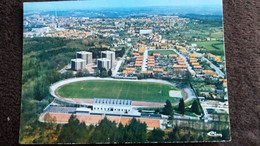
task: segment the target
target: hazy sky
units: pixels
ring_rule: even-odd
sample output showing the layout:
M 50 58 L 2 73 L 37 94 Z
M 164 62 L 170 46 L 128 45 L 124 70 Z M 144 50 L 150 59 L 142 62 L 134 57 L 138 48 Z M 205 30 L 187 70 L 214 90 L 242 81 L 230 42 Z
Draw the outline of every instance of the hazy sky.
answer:
M 200 7 L 215 6 L 218 8 L 222 8 L 222 0 L 86 0 L 84 1 L 70 1 L 50 2 L 25 2 L 24 5 L 24 9 L 25 11 L 38 10 L 75 10 L 73 9 L 79 10 L 83 9 L 102 8 L 113 8 L 122 7 L 120 8 L 129 7 L 138 7 L 159 6 L 179 6 Z

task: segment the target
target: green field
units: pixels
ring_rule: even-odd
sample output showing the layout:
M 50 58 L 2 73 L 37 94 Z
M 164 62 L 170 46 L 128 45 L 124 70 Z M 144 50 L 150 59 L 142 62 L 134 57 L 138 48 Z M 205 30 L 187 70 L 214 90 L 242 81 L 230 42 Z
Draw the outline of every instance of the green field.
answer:
M 224 42 L 222 41 L 204 41 L 202 42 L 192 42 L 196 44 L 197 44 L 199 48 L 205 49 L 208 53 L 213 53 L 211 54 L 217 55 L 224 56 Z
M 150 50 L 148 53 L 149 57 L 150 56 L 154 53 L 160 53 L 160 55 L 166 55 L 173 54 L 177 54 L 172 50 Z
M 172 101 L 176 101 L 175 98 L 169 97 L 169 90 L 178 90 L 176 87 L 169 85 L 157 83 L 145 82 L 123 81 L 107 81 L 95 80 L 91 80 L 89 81 L 84 81 L 71 83 L 63 86 L 59 89 L 58 90 L 58 94 L 63 97 L 76 98 L 105 98 L 126 99 L 130 99 L 136 101 L 162 102 L 165 102 L 168 98 Z
M 224 49 L 223 42 L 221 41 L 205 41 L 201 42 L 197 42 L 195 43 L 199 46 L 197 47 L 203 47 L 204 49 L 211 50 L 223 50 Z
M 222 40 L 223 40 L 224 36 L 223 32 L 221 31 L 217 31 L 219 32 L 215 32 L 210 35 L 211 37 L 216 38 Z

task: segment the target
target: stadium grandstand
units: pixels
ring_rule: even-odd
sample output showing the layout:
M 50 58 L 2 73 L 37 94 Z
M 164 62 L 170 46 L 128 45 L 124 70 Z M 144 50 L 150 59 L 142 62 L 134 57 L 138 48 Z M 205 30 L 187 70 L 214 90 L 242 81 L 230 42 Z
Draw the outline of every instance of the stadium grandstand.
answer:
M 72 114 L 75 113 L 77 108 L 75 107 L 69 107 L 55 106 L 49 106 L 46 110 L 45 112 L 54 113 L 68 113 Z
M 140 117 L 141 113 L 137 110 L 132 108 L 132 102 L 131 100 L 121 99 L 98 98 L 94 98 L 93 103 L 88 106 L 85 106 L 73 104 L 63 103 L 59 101 L 55 101 L 53 102 L 45 108 L 45 112 L 48 113 L 59 113 L 78 114 L 83 114 L 100 115 L 123 116 L 136 117 Z

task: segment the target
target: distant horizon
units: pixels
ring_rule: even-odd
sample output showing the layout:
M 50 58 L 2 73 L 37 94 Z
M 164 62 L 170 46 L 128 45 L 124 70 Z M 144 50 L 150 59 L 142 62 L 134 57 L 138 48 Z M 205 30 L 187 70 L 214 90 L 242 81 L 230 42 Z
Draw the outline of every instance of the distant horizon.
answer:
M 101 9 L 105 9 L 112 8 L 110 9 L 123 8 L 132 8 L 151 7 L 171 7 L 175 8 L 179 7 L 192 8 L 204 8 L 206 12 L 207 11 L 210 10 L 222 12 L 222 0 L 185 0 L 180 1 L 178 0 L 160 0 L 159 2 L 156 0 L 88 0 L 86 1 L 63 1 L 41 2 L 24 2 L 24 10 L 25 12 L 32 11 L 39 11 L 37 12 L 46 11 L 63 11 L 84 10 Z

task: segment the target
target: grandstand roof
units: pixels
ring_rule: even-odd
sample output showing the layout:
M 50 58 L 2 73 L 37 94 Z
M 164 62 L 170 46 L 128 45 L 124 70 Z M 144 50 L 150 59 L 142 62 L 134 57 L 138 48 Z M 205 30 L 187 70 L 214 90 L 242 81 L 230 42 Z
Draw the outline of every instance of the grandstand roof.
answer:
M 88 108 L 76 108 L 76 112 L 89 112 L 91 110 Z
M 121 105 L 130 106 L 132 104 L 132 100 L 120 99 L 115 99 L 101 98 L 94 98 L 93 104 L 104 104 L 108 105 L 106 104 L 113 105 Z

